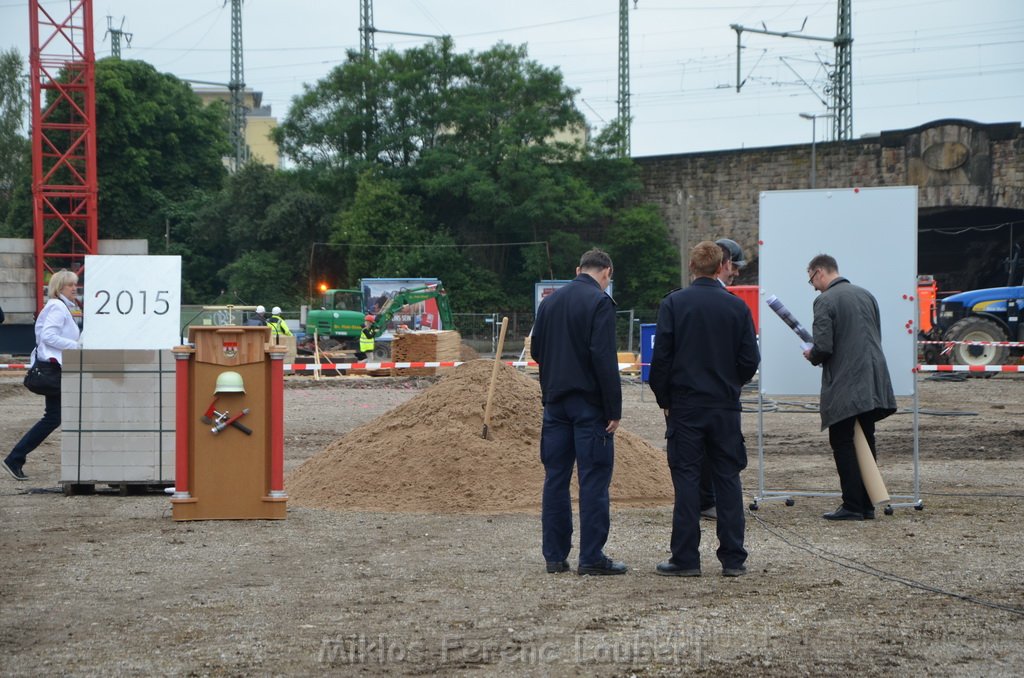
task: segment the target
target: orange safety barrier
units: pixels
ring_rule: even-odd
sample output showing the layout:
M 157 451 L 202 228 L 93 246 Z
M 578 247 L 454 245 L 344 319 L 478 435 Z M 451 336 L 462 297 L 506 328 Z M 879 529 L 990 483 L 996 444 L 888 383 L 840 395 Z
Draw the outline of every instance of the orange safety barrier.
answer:
M 755 327 L 755 331 L 759 334 L 759 310 L 758 306 L 759 302 L 759 286 L 755 285 L 733 285 L 726 289 L 740 297 L 747 305 L 752 315 Z

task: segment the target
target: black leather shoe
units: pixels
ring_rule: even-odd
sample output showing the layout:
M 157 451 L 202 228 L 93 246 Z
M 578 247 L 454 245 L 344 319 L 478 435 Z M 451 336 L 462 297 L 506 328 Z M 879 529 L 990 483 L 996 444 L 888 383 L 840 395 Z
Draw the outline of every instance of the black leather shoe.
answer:
M 738 577 L 747 574 L 747 569 L 744 564 L 734 568 L 723 567 L 722 575 L 725 577 Z
M 556 561 L 550 562 L 550 561 L 546 563 L 546 569 L 547 573 L 562 573 L 567 572 L 571 569 L 568 561 Z
M 871 509 L 863 512 L 863 520 L 874 520 L 876 516 L 875 510 Z
M 827 520 L 838 521 L 861 521 L 865 519 L 863 513 L 850 511 L 842 507 L 838 507 L 834 512 L 823 514 L 823 518 Z
M 664 576 L 693 577 L 697 577 L 701 576 L 701 572 L 700 568 L 684 568 L 677 565 L 670 560 L 658 564 L 656 567 L 656 574 Z
M 628 569 L 624 563 L 612 560 L 611 558 L 605 557 L 602 561 L 588 565 L 578 565 L 577 572 L 578 575 L 618 575 L 626 573 Z

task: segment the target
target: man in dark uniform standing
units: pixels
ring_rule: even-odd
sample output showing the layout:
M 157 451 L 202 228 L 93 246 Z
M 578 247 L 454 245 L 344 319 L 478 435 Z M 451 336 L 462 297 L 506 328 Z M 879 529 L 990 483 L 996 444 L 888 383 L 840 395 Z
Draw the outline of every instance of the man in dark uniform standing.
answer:
M 714 242 L 723 250 L 723 263 L 716 277 L 724 289 L 733 284 L 741 269 L 746 263 L 740 245 L 733 240 L 726 238 L 720 238 Z M 702 518 L 717 520 L 717 514 L 711 467 L 710 461 L 705 461 L 702 465 L 699 491 L 700 495 L 700 514 Z
M 649 383 L 668 419 L 668 462 L 675 491 L 670 559 L 657 565 L 657 574 L 676 576 L 700 576 L 699 481 L 705 453 L 711 465 L 717 505 L 717 534 L 720 544 L 717 552 L 725 577 L 745 574 L 744 524 L 742 491 L 739 474 L 747 462 L 741 427 L 740 389 L 754 376 L 760 360 L 751 313 L 743 301 L 726 290 L 716 278 L 723 266 L 723 251 L 715 242 L 703 241 L 692 249 L 689 268 L 695 278 L 689 288 L 672 292 L 663 299 L 659 308 Z
M 580 517 L 579 575 L 613 575 L 626 573 L 627 567 L 603 554 L 610 526 L 609 490 L 614 462 L 614 434 L 621 418 L 621 388 L 617 362 L 614 301 L 605 292 L 612 277 L 612 261 L 604 251 L 593 249 L 582 255 L 575 279 L 545 299 L 539 306 L 531 340 L 531 356 L 539 365 L 544 413 L 539 453 L 545 469 L 542 503 L 542 548 L 549 574 L 568 571 L 572 531 L 572 508 L 569 488 L 574 466 L 578 469 Z

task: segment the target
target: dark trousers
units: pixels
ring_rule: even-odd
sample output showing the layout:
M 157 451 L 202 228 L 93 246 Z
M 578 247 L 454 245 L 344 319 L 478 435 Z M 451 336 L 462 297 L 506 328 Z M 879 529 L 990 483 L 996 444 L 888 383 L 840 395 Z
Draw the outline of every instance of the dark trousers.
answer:
M 712 464 L 705 453 L 701 468 L 701 472 L 699 488 L 700 501 L 699 508 L 702 511 L 715 507 L 715 495 L 713 481 Z
M 732 410 L 686 407 L 674 407 L 670 409 L 668 439 L 668 463 L 675 491 L 671 542 L 672 562 L 685 569 L 700 568 L 699 546 L 700 542 L 700 501 L 699 488 L 702 463 L 709 463 L 717 504 L 716 530 L 719 541 L 718 558 L 724 568 L 738 568 L 746 561 L 747 553 L 743 546 L 745 524 L 741 484 L 739 474 L 747 465 L 747 457 L 741 429 L 740 410 Z
M 700 499 L 699 506 L 700 511 L 704 511 L 715 507 L 715 497 L 713 481 L 712 465 L 706 453 L 702 459 L 699 489 L 699 495 Z M 668 419 L 666 416 L 666 438 L 669 427 Z M 666 451 L 669 449 L 666 444 Z
M 876 415 L 873 411 L 845 419 L 829 427 L 829 441 L 832 448 L 840 483 L 844 508 L 852 512 L 863 513 L 873 508 L 863 481 L 856 455 L 854 443 L 854 423 L 859 420 L 872 454 L 876 459 L 875 428 Z
M 61 395 L 45 396 L 45 410 L 43 416 L 20 440 L 11 451 L 5 460 L 9 467 L 16 469 L 21 468 L 25 462 L 28 454 L 38 447 L 52 432 L 60 426 L 61 420 Z
M 610 524 L 609 490 L 614 462 L 614 436 L 605 432 L 607 424 L 601 408 L 587 402 L 579 395 L 569 395 L 559 401 L 545 405 L 539 455 L 545 468 L 545 478 L 542 499 L 542 549 L 546 562 L 560 562 L 566 559 L 571 549 L 572 513 L 570 486 L 574 465 L 578 471 L 580 526 L 579 565 L 599 564 L 604 557 L 603 548 L 607 540 Z

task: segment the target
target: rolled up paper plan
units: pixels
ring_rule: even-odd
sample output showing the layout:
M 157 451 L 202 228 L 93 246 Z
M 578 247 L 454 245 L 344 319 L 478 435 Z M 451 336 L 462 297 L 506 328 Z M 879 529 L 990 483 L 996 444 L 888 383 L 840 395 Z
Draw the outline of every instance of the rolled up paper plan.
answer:
M 855 420 L 854 433 L 854 441 L 856 457 L 862 480 L 870 500 L 874 506 L 890 502 L 890 496 L 882 478 L 875 459 L 872 454 L 859 420 Z
M 771 295 L 766 298 L 766 303 L 798 336 L 802 340 L 804 349 L 807 349 L 813 346 L 813 338 L 810 332 L 806 330 L 781 301 L 775 295 Z

